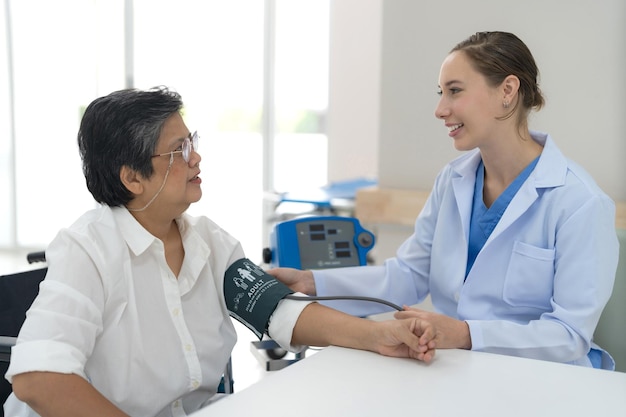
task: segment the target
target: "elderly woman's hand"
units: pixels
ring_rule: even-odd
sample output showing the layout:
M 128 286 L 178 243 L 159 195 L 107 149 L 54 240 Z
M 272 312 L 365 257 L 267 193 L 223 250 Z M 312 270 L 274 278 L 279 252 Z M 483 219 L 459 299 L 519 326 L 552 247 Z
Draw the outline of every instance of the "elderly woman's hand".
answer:
M 471 349 L 471 339 L 468 324 L 464 321 L 458 320 L 445 315 L 427 311 L 411 307 L 404 306 L 404 310 L 395 313 L 394 317 L 397 319 L 415 318 L 426 321 L 432 324 L 436 330 L 437 334 L 435 337 L 437 348 L 444 349 L 452 348 Z
M 375 330 L 373 335 L 374 347 L 371 349 L 385 356 L 398 357 L 406 357 L 420 360 L 425 362 L 429 362 L 435 357 L 436 339 L 437 333 L 434 326 L 430 323 L 424 320 L 416 318 L 406 318 L 408 319 L 383 321 L 375 323 Z

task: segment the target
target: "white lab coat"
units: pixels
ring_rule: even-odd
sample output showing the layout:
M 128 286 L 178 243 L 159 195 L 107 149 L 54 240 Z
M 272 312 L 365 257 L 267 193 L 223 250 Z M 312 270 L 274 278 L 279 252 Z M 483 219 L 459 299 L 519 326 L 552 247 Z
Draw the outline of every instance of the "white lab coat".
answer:
M 467 257 L 469 228 L 477 166 L 481 157 L 478 150 L 471 151 L 454 160 L 440 172 L 428 200 L 416 221 L 414 234 L 401 245 L 395 258 L 388 259 L 380 266 L 314 271 L 318 295 L 361 295 L 383 298 L 400 305 L 413 305 L 423 301 L 429 293 L 436 311 L 467 322 L 470 329 L 473 350 L 591 366 L 587 354 L 592 346 L 592 336 L 603 309 L 611 294 L 618 260 L 618 244 L 615 228 L 615 206 L 582 168 L 565 158 L 548 135 L 532 132 L 533 139 L 544 145 L 538 164 L 513 199 L 479 254 L 464 284 Z M 383 311 L 379 304 L 341 301 L 328 304 L 352 314 L 363 316 Z M 612 359 L 603 353 L 603 367 L 613 368 Z

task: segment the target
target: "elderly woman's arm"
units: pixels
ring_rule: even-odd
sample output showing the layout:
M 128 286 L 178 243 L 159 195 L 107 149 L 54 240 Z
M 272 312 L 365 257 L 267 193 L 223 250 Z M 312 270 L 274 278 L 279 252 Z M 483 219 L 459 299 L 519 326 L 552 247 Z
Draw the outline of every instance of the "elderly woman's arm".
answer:
M 325 346 L 332 345 L 372 351 L 387 356 L 412 358 L 427 362 L 431 361 L 435 354 L 436 340 L 436 332 L 432 324 L 424 320 L 416 318 L 411 318 L 403 320 L 373 321 L 352 316 L 324 306 L 317 303 L 311 303 L 303 310 L 298 319 L 292 335 L 292 344 L 297 345 Z
M 129 417 L 116 407 L 96 390 L 91 384 L 81 377 L 75 374 L 64 374 L 52 372 L 29 372 L 13 376 L 13 391 L 17 398 L 26 403 L 42 417 L 65 417 L 95 415 L 102 417 Z

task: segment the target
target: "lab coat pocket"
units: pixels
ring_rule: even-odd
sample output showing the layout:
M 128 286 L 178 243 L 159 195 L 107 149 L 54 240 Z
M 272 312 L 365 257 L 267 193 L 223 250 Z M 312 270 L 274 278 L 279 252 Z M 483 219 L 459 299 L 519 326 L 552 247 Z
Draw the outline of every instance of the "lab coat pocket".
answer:
M 554 249 L 545 249 L 517 241 L 514 245 L 507 271 L 504 284 L 503 295 L 504 301 L 513 306 L 530 307 L 544 309 L 550 308 L 550 301 L 553 293 L 554 263 L 555 253 Z

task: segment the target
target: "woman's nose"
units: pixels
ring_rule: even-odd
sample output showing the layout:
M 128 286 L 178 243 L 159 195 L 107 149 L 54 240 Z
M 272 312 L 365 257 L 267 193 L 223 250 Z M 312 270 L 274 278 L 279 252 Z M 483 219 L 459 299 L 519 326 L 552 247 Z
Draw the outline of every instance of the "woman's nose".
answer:
M 435 117 L 439 119 L 444 119 L 449 115 L 449 111 L 447 107 L 444 103 L 443 100 L 439 100 L 439 101 L 435 109 Z
M 190 156 L 189 161 L 189 165 L 192 167 L 197 166 L 201 161 L 201 155 L 194 149 L 193 149 Z

